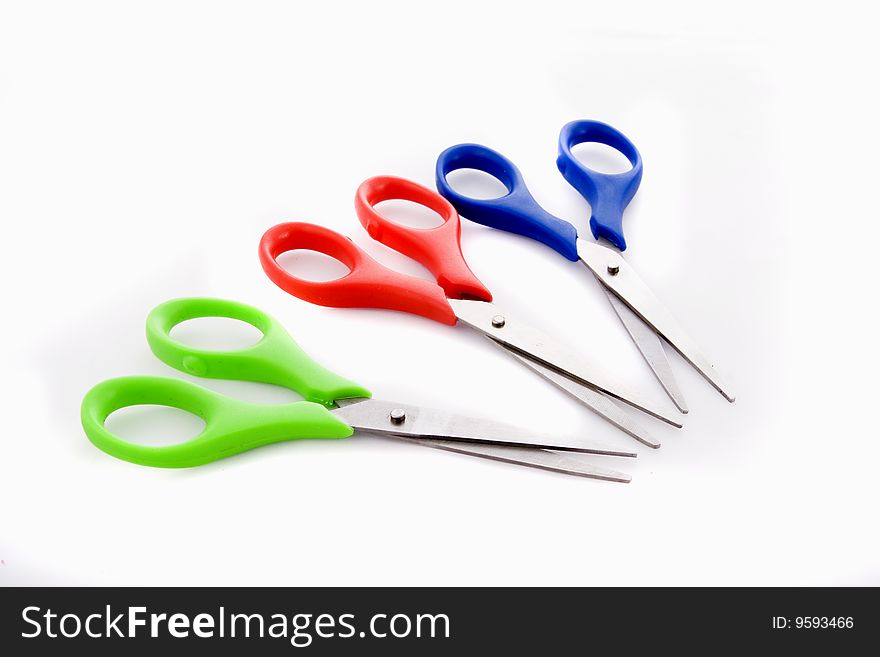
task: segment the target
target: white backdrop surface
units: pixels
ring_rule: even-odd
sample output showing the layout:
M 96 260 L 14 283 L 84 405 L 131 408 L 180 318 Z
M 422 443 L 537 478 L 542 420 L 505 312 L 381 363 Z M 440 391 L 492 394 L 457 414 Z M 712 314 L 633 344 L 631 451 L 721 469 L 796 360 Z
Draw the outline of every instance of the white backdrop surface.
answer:
M 843 1 L 826 14 L 801 3 L 742 2 L 725 11 L 702 2 L 443 3 L 2 2 L 0 14 L 0 207 L 3 295 L 0 460 L 0 584 L 450 585 L 455 584 L 879 584 L 876 289 L 878 106 L 874 66 L 880 54 L 867 13 Z M 370 240 L 355 218 L 352 200 L 357 185 L 370 175 L 394 173 L 432 186 L 435 157 L 450 144 L 471 140 L 497 148 L 519 165 L 540 204 L 587 232 L 588 206 L 555 170 L 558 128 L 575 118 L 597 118 L 619 127 L 637 144 L 646 163 L 642 188 L 627 213 L 628 259 L 718 364 L 739 396 L 730 406 L 676 355 L 672 362 L 692 409 L 681 432 L 644 420 L 664 443 L 658 452 L 637 445 L 467 330 L 397 313 L 319 308 L 288 296 L 267 280 L 255 254 L 262 231 L 283 220 L 311 221 L 333 227 L 395 269 L 427 277 L 423 268 Z M 549 431 L 637 448 L 637 460 L 594 459 L 634 475 L 631 485 L 604 484 L 365 437 L 339 442 L 304 441 L 273 446 L 189 471 L 154 470 L 116 461 L 91 446 L 78 423 L 79 403 L 90 386 L 108 377 L 137 373 L 180 376 L 151 355 L 142 333 L 146 313 L 163 300 L 193 294 L 250 302 L 278 317 L 314 358 L 385 397 L 472 413 Z M 662 394 L 589 273 L 538 244 L 464 221 L 463 248 L 468 261 L 502 306 L 597 355 L 610 370 L 660 401 Z M 212 389 L 267 403 L 295 397 L 257 384 L 199 381 Z M 141 417 L 170 432 L 193 428 L 176 416 Z M 330 271 L 315 259 L 292 264 L 311 276 Z M 116 426 L 137 435 L 133 418 Z

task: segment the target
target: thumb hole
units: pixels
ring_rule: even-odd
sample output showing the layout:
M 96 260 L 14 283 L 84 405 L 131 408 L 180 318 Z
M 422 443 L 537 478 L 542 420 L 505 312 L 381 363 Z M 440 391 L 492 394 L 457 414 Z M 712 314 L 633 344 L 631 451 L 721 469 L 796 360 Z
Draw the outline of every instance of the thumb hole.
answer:
M 133 405 L 116 410 L 108 416 L 104 424 L 105 429 L 117 437 L 129 443 L 151 447 L 171 446 L 187 442 L 197 437 L 204 431 L 206 424 L 201 418 L 190 412 L 177 408 L 161 405 Z
M 169 333 L 174 340 L 188 347 L 205 350 L 234 351 L 242 350 L 252 346 L 262 339 L 263 334 L 258 328 L 247 322 L 241 320 L 223 317 L 200 317 L 181 322 L 173 327 Z
M 583 142 L 572 146 L 571 151 L 577 161 L 590 170 L 600 173 L 613 175 L 628 172 L 634 167 L 625 154 L 610 146 L 597 142 Z
M 337 280 L 349 274 L 351 270 L 347 265 L 332 256 L 312 250 L 302 249 L 295 249 L 280 254 L 276 259 L 277 264 L 290 275 L 303 280 L 314 282 L 327 282 Z

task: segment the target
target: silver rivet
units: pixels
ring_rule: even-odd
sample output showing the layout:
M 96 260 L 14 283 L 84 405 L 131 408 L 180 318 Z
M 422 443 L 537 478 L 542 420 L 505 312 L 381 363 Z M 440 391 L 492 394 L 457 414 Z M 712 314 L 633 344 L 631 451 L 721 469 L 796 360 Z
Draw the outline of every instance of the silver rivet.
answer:
M 492 326 L 496 328 L 501 328 L 505 325 L 506 321 L 504 315 L 495 315 L 491 321 Z
M 607 270 L 610 275 L 614 276 L 618 274 L 620 270 L 620 268 L 619 264 L 610 264 L 607 266 Z
M 390 411 L 390 421 L 394 424 L 401 424 L 405 421 L 406 417 L 406 413 L 404 409 L 397 408 Z

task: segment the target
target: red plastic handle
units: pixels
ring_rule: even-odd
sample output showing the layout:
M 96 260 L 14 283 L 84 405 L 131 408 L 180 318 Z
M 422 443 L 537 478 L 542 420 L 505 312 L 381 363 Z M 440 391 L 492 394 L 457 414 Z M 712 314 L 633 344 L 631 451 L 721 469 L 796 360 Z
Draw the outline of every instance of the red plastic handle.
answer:
M 346 237 L 327 228 L 309 223 L 292 222 L 275 225 L 262 236 L 259 249 L 260 261 L 265 272 L 274 283 L 293 296 L 322 306 L 339 307 L 384 308 L 420 315 L 448 325 L 455 325 L 456 317 L 442 289 L 436 284 L 390 270 L 373 259 Z M 305 280 L 289 273 L 277 263 L 278 255 L 296 249 L 311 250 L 325 254 L 340 261 L 351 270 L 348 274 L 336 280 L 322 282 Z
M 373 238 L 389 247 L 422 263 L 434 276 L 449 298 L 471 298 L 491 302 L 492 295 L 473 273 L 464 259 L 460 243 L 460 220 L 456 210 L 446 199 L 428 188 L 403 178 L 388 176 L 377 176 L 364 181 L 357 190 L 355 201 L 356 212 L 362 224 Z M 382 216 L 373 206 L 386 200 L 406 200 L 422 205 L 438 213 L 444 221 L 439 227 L 420 229 L 400 225 Z

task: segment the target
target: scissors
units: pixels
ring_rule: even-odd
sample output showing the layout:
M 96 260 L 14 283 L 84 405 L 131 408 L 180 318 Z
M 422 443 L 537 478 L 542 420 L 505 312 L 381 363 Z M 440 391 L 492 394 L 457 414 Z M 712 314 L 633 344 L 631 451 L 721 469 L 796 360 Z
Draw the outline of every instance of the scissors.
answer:
M 643 168 L 641 157 L 633 143 L 615 128 L 597 121 L 583 120 L 567 123 L 559 135 L 557 166 L 565 179 L 589 202 L 592 213 L 589 224 L 594 237 L 609 242 L 611 247 L 579 237 L 577 230 L 572 224 L 545 211 L 531 195 L 519 170 L 508 158 L 487 147 L 476 144 L 458 144 L 443 151 L 436 162 L 436 184 L 439 191 L 465 217 L 477 223 L 524 236 L 546 244 L 571 261 L 582 261 L 601 284 L 612 306 L 668 396 L 682 413 L 688 413 L 688 407 L 674 376 L 660 338 L 672 345 L 708 382 L 730 402 L 735 400 L 734 394 L 707 357 L 620 254 L 627 248 L 622 226 L 624 211 L 639 187 Z M 448 184 L 447 177 L 452 171 L 465 168 L 478 170 L 492 175 L 506 186 L 508 193 L 496 199 L 475 199 L 459 194 Z M 585 142 L 600 143 L 616 149 L 628 159 L 633 167 L 625 173 L 605 174 L 588 168 L 573 156 L 572 147 Z
M 322 367 L 307 355 L 276 320 L 254 307 L 231 301 L 207 298 L 187 298 L 169 301 L 156 307 L 147 317 L 147 340 L 154 354 L 167 365 L 193 376 L 261 382 L 286 387 L 302 395 L 306 401 L 274 405 L 253 404 L 232 398 L 182 380 L 149 376 L 131 376 L 106 380 L 88 391 L 81 405 L 81 423 L 91 443 L 116 458 L 142 465 L 173 468 L 198 466 L 270 443 L 306 438 L 335 439 L 351 436 L 355 430 L 405 439 L 420 445 L 585 477 L 628 483 L 629 475 L 589 464 L 560 451 L 635 458 L 633 452 L 581 441 L 547 438 L 517 427 L 401 403 L 373 400 L 368 390 Z M 192 440 L 170 446 L 150 446 L 132 443 L 113 434 L 104 426 L 108 415 L 121 408 L 149 404 L 172 406 L 198 415 L 206 424 L 204 431 Z M 223 317 L 248 322 L 264 334 L 257 344 L 238 351 L 212 351 L 187 346 L 171 338 L 170 330 L 183 321 L 206 317 Z
M 355 201 L 357 215 L 371 237 L 383 244 L 423 264 L 435 277 L 436 283 L 395 272 L 377 262 L 347 238 L 327 228 L 307 223 L 283 223 L 269 229 L 261 239 L 259 254 L 264 271 L 276 285 L 296 297 L 322 306 L 380 308 L 409 312 L 449 325 L 460 322 L 480 332 L 521 362 L 573 396 L 627 434 L 654 448 L 660 443 L 630 418 L 612 400 L 621 401 L 674 426 L 682 427 L 677 420 L 612 379 L 582 355 L 558 343 L 551 337 L 519 320 L 492 303 L 492 295 L 471 271 L 462 254 L 460 242 L 460 221 L 454 207 L 439 194 L 412 181 L 390 176 L 379 176 L 366 180 L 357 191 Z M 313 250 L 333 257 L 347 266 L 350 273 L 338 279 L 324 282 L 309 281 L 290 274 L 277 263 L 278 255 L 296 249 Z M 433 210 L 442 218 L 443 224 L 429 229 L 417 229 L 398 224 L 382 216 L 373 206 L 391 199 L 411 201 Z

